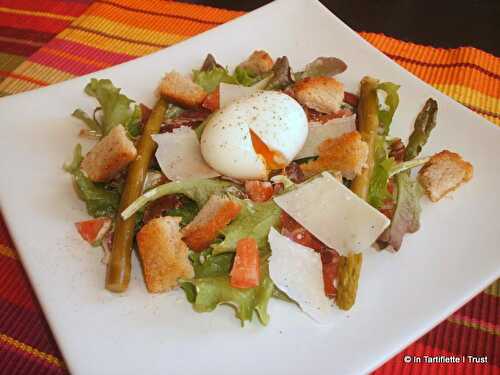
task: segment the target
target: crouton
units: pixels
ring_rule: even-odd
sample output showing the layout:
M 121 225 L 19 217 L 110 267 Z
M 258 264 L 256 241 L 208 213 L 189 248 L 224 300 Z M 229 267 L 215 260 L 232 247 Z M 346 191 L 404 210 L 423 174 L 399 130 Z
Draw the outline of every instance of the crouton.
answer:
M 82 161 L 81 168 L 93 182 L 107 182 L 115 176 L 132 161 L 136 158 L 137 151 L 132 141 L 128 138 L 125 130 L 122 125 L 116 126 L 92 148 Z
M 167 291 L 177 286 L 177 278 L 192 278 L 194 275 L 194 270 L 188 258 L 188 248 L 182 240 L 179 225 L 181 218 L 165 216 L 160 218 L 153 219 L 141 228 L 136 237 L 145 280 L 147 288 L 150 293 L 158 293 Z
M 297 82 L 294 86 L 294 90 L 295 98 L 303 105 L 323 113 L 330 113 L 339 111 L 344 97 L 344 85 L 331 77 L 320 76 L 318 77 L 308 77 Z
M 169 101 L 182 107 L 191 108 L 196 108 L 200 107 L 207 95 L 203 88 L 194 82 L 193 83 L 192 79 L 177 72 L 173 71 L 166 74 L 160 84 L 159 90 L 161 95 Z
M 263 51 L 255 50 L 245 61 L 237 66 L 246 70 L 255 75 L 260 75 L 269 72 L 272 68 L 274 64 L 273 60 L 267 52 Z
M 461 184 L 470 180 L 473 174 L 473 166 L 468 162 L 463 160 L 459 154 L 444 150 L 432 156 L 430 160 L 421 168 L 418 175 L 418 179 L 428 197 L 432 202 L 436 202 L 446 195 L 450 192 L 456 190 Z
M 213 194 L 197 215 L 182 231 L 184 241 L 188 245 L 190 249 L 197 251 L 201 251 L 207 248 L 213 241 L 221 230 L 223 230 L 239 213 L 241 208 L 239 204 L 228 197 Z
M 368 155 L 368 144 L 362 140 L 359 132 L 353 131 L 342 135 L 333 139 L 327 139 L 319 145 L 319 156 L 317 160 L 311 161 L 300 166 L 307 177 L 315 175 L 324 171 L 336 171 L 340 172 L 347 178 L 353 178 L 361 172 L 366 163 Z

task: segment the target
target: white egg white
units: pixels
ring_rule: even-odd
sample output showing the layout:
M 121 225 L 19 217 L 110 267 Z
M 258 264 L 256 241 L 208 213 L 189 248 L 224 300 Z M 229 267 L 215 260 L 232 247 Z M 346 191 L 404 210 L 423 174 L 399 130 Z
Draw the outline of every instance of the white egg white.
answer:
M 275 153 L 275 162 L 285 165 L 291 162 L 304 145 L 308 134 L 308 124 L 306 115 L 303 109 L 294 99 L 283 93 L 272 91 L 259 91 L 251 95 L 232 102 L 212 115 L 206 125 L 201 138 L 201 151 L 204 158 L 209 165 L 223 175 L 241 179 L 266 179 L 269 172 L 269 169 L 263 156 L 257 154 L 253 146 L 250 131 L 253 131 L 268 148 Z

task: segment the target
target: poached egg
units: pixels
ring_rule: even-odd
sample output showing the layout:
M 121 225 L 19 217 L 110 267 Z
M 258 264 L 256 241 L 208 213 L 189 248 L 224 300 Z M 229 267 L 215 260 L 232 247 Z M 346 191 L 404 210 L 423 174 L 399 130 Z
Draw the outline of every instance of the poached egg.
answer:
M 267 179 L 270 170 L 283 168 L 290 163 L 303 147 L 308 135 L 308 124 L 307 117 L 302 107 L 294 99 L 287 95 L 276 91 L 257 91 L 251 95 L 234 101 L 213 114 L 207 121 L 201 137 L 201 153 L 206 162 L 215 170 L 223 175 L 239 179 Z

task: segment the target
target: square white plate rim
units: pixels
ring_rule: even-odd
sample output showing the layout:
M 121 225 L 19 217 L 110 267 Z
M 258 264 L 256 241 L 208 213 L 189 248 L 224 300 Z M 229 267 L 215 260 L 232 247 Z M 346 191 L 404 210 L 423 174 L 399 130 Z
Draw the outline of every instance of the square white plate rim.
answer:
M 309 8 L 318 13 L 318 17 L 325 17 L 327 11 L 329 19 L 357 39 L 358 43 L 368 46 L 370 50 L 374 50 L 372 46 L 340 21 L 318 2 L 294 0 L 296 1 L 280 0 L 266 6 L 236 20 L 228 23 L 170 48 L 131 62 L 89 75 L 101 77 L 124 74 L 128 66 L 138 65 L 140 59 L 144 65 L 149 61 L 153 62 L 161 57 L 170 55 L 181 49 L 184 51 L 203 40 L 210 38 L 210 35 L 219 35 L 225 32 L 256 21 L 256 17 L 264 17 L 281 10 L 283 15 L 292 8 L 303 9 Z M 66 347 L 64 333 L 60 330 L 58 322 L 53 318 L 54 314 L 50 300 L 46 292 L 46 287 L 36 282 L 41 278 L 35 271 L 34 261 L 24 249 L 34 245 L 29 244 L 22 232 L 21 226 L 13 223 L 19 222 L 22 215 L 18 215 L 16 211 L 17 205 L 9 199 L 11 193 L 5 188 L 7 184 L 0 183 L 0 200 L 8 225 L 34 288 L 46 313 L 52 329 L 71 370 L 77 373 L 81 366 L 73 366 L 72 359 L 76 359 L 75 347 L 70 349 Z M 366 372 L 374 369 L 409 343 L 417 338 L 430 329 L 480 291 L 499 276 L 498 269 L 483 277 L 474 280 L 474 284 L 454 298 L 452 302 L 447 303 L 440 307 L 438 312 L 434 312 L 431 319 L 424 319 L 425 323 L 413 328 L 409 334 L 402 338 L 398 336 L 396 343 L 388 344 L 383 353 L 374 358 L 366 358 L 357 365 L 340 367 L 346 369 Z M 77 82 L 84 83 L 89 77 L 85 76 L 35 91 L 0 99 L 0 109 L 4 109 L 19 102 L 32 100 L 52 92 L 56 93 L 72 86 Z M 426 84 L 422 84 L 417 78 L 411 75 L 413 79 L 419 81 L 418 85 L 426 88 L 425 96 L 430 94 L 437 97 L 442 108 L 449 106 L 462 114 L 466 122 L 479 122 L 478 126 L 483 126 L 493 127 L 488 122 Z M 393 71 L 410 75 L 409 73 L 385 56 L 378 56 Z M 490 130 L 484 130 L 498 138 L 498 134 Z M 275 321 L 281 317 L 273 314 Z M 247 49 L 251 49 L 255 46 L 249 45 Z M 67 108 L 69 112 L 74 108 Z M 335 364 L 331 369 L 335 371 Z M 412 242 L 411 237 L 407 242 Z M 223 318 L 228 318 L 227 314 Z

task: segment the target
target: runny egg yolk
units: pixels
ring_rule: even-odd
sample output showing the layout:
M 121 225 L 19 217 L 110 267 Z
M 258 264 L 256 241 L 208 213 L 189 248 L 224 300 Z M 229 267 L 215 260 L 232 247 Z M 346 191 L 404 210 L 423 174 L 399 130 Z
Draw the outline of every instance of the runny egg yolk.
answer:
M 285 168 L 286 164 L 277 162 L 276 160 L 283 159 L 282 155 L 279 152 L 273 151 L 265 144 L 255 132 L 250 129 L 251 141 L 256 154 L 260 155 L 264 160 L 266 164 L 268 170 L 273 170 Z

